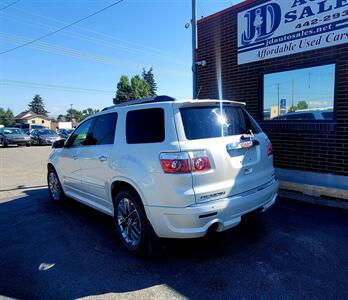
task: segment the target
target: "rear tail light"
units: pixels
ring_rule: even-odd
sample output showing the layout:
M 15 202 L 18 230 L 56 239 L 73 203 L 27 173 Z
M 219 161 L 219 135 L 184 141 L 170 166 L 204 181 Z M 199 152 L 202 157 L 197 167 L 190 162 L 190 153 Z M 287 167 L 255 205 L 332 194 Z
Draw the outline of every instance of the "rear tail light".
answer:
M 164 172 L 166 173 L 179 174 L 194 172 L 200 172 L 210 170 L 211 166 L 209 158 L 206 151 L 191 151 L 189 152 L 165 153 L 160 153 L 160 162 Z
M 191 164 L 192 172 L 197 172 L 210 170 L 211 168 L 211 166 L 209 158 L 206 151 L 202 150 L 204 151 L 197 151 L 189 152 L 189 155 L 191 159 Z
M 188 153 L 184 152 L 179 152 L 181 153 L 161 153 L 160 156 L 160 160 L 162 168 L 165 173 L 189 173 L 190 171 L 190 161 Z
M 274 155 L 273 154 L 273 146 L 271 142 L 269 141 L 268 140 L 267 146 L 267 150 L 268 156 Z

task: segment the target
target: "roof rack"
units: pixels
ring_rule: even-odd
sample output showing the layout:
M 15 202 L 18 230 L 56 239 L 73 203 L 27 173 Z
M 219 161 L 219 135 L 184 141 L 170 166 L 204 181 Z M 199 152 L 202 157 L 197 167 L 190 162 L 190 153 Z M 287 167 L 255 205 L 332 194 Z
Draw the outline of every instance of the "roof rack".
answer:
M 165 95 L 161 95 L 159 96 L 155 96 L 153 97 L 140 99 L 127 101 L 109 107 L 105 107 L 105 108 L 101 110 L 103 111 L 111 109 L 118 107 L 122 107 L 140 104 L 150 103 L 161 102 L 171 101 L 175 101 L 175 98 Z

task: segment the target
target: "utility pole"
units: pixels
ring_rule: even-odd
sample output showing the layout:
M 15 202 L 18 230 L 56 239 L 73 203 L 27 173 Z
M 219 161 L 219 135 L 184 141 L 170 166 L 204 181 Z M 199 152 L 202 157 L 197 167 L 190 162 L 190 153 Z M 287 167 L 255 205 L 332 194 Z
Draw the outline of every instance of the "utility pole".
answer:
M 73 117 L 72 112 L 73 104 L 70 104 L 70 121 L 73 121 Z
M 191 21 L 192 31 L 192 69 L 193 79 L 192 77 L 193 83 L 193 99 L 196 99 L 197 95 L 197 73 L 196 58 L 197 38 L 196 18 L 197 11 L 196 10 L 196 4 L 197 0 L 192 0 L 192 17 Z
M 280 85 L 278 82 L 277 86 L 278 98 L 278 116 L 280 116 Z
M 309 79 L 308 77 L 309 81 L 308 87 L 310 90 L 311 86 L 311 72 L 309 72 L 308 75 Z
M 294 79 L 292 79 L 292 105 L 291 105 L 293 108 L 294 104 Z

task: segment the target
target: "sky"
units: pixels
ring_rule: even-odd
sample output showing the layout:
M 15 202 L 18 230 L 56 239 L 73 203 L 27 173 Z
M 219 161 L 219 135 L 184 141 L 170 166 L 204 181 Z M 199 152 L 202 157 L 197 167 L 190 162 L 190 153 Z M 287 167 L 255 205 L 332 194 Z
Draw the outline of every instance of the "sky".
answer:
M 123 2 L 107 10 L 72 27 L 31 45 L 0 55 L 0 107 L 9 108 L 16 114 L 24 110 L 35 94 L 40 94 L 44 100 L 47 109 L 52 117 L 56 117 L 67 110 L 72 103 L 73 107 L 81 110 L 89 107 L 100 109 L 111 105 L 120 76 L 124 74 L 130 77 L 141 72 L 143 68 L 153 67 L 158 87 L 157 94 L 165 94 L 176 97 L 192 97 L 191 52 L 191 30 L 184 27 L 191 18 L 191 0 L 124 0 Z M 4 51 L 45 34 L 94 12 L 116 1 L 114 0 L 22 0 L 12 6 L 0 11 L 0 52 Z M 243 1 L 238 0 L 198 0 L 198 17 L 206 16 Z M 0 0 L 0 9 L 15 1 L 11 0 Z

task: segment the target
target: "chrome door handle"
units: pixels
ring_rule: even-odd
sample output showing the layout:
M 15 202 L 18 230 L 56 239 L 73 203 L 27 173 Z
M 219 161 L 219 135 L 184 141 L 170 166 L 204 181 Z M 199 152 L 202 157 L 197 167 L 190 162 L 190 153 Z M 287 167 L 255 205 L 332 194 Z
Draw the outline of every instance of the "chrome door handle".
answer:
M 102 161 L 106 161 L 107 159 L 107 157 L 103 155 L 101 156 L 99 156 L 99 160 Z
M 78 156 L 77 155 L 73 155 L 73 159 L 76 160 L 78 159 Z

